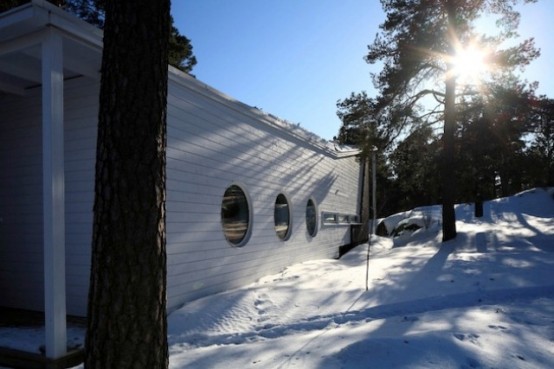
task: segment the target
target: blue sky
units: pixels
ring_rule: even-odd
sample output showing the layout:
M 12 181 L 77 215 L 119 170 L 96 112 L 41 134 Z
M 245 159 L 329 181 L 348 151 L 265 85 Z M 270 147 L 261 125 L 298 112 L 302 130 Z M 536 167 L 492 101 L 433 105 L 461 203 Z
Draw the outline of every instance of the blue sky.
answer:
M 349 96 L 351 92 L 367 91 L 370 96 L 375 95 L 370 78 L 370 72 L 379 72 L 379 67 L 368 64 L 362 59 L 385 17 L 378 0 L 173 0 L 172 12 L 177 28 L 191 40 L 198 62 L 193 71 L 198 79 L 234 98 L 291 122 L 296 123 L 326 139 L 331 139 L 337 133 L 341 123 L 336 114 L 336 102 Z M 554 97 L 554 83 L 551 70 L 554 53 L 548 39 L 554 35 L 554 0 L 541 0 L 536 4 L 522 6 L 521 37 L 535 37 L 537 46 L 541 48 L 542 56 L 526 69 L 526 79 L 541 81 L 539 92 Z

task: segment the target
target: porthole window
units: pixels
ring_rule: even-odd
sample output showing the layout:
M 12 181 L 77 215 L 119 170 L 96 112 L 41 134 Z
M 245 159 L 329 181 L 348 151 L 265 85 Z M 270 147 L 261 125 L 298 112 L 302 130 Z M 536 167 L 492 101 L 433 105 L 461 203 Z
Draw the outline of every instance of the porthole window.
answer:
M 247 197 L 244 191 L 238 185 L 231 185 L 224 193 L 221 210 L 221 217 L 224 233 L 227 240 L 232 244 L 236 246 L 242 246 L 246 241 L 251 221 L 250 220 L 250 210 Z
M 316 236 L 317 228 L 317 211 L 316 206 L 313 200 L 309 199 L 307 202 L 306 209 L 306 223 L 308 234 L 312 237 Z
M 278 237 L 282 240 L 286 240 L 289 236 L 290 224 L 290 207 L 287 198 L 283 194 L 279 194 L 276 199 L 275 203 L 274 214 L 275 230 Z

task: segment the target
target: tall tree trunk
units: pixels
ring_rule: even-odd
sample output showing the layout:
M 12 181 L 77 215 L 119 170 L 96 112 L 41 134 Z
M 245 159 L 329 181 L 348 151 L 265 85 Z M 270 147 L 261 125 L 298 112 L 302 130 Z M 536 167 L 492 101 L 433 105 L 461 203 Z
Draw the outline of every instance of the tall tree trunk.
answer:
M 106 1 L 106 24 L 105 22 L 97 152 L 91 277 L 90 282 L 85 367 L 89 369 L 128 368 L 168 368 L 166 309 L 165 191 L 166 112 L 168 59 L 167 54 L 170 25 L 170 0 L 163 0 L 137 3 L 133 0 Z
M 442 177 L 442 196 L 443 200 L 442 209 L 442 220 L 443 242 L 455 238 L 457 233 L 456 228 L 456 222 L 454 206 L 455 193 L 456 193 L 454 173 L 455 158 L 454 149 L 454 137 L 456 126 L 456 107 L 455 103 L 456 91 L 456 77 L 453 72 L 454 68 L 453 63 L 449 60 L 446 75 L 445 102 L 443 145 L 443 153 L 441 173 Z M 448 26 L 448 38 L 451 44 L 451 55 L 455 54 L 454 42 L 457 34 L 455 25 L 456 13 L 456 6 L 454 1 L 447 2 Z

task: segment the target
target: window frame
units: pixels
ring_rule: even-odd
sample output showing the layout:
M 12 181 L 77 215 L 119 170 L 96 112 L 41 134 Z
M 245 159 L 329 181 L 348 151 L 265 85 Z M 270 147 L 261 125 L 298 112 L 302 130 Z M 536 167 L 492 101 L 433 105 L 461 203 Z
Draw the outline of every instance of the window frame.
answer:
M 279 240 L 283 241 L 287 241 L 290 237 L 292 233 L 293 224 L 292 215 L 293 214 L 292 209 L 292 205 L 289 197 L 283 192 L 279 192 L 275 197 L 274 206 L 274 229 L 275 233 Z M 277 229 L 276 216 L 275 216 L 277 208 L 277 201 L 281 196 L 286 201 L 287 207 L 288 218 L 287 229 L 283 237 L 280 236 Z
M 306 229 L 307 233 L 311 238 L 315 238 L 317 236 L 319 228 L 318 226 L 319 224 L 319 216 L 318 207 L 317 203 L 313 197 L 309 197 L 307 201 L 305 203 L 305 210 L 304 208 L 305 217 L 304 215 L 306 225 Z M 314 222 L 313 232 L 310 232 L 310 229 L 308 221 L 308 210 L 310 201 L 313 205 L 314 211 L 313 210 Z
M 361 224 L 359 218 L 358 214 L 336 212 L 326 211 L 321 212 L 322 225 L 327 226 L 344 226 Z
M 254 221 L 252 205 L 252 202 L 248 192 L 245 188 L 246 186 L 240 183 L 233 182 L 228 186 L 225 189 L 223 193 L 220 205 L 220 220 L 223 233 L 225 240 L 233 247 L 242 247 L 246 245 L 250 239 L 252 231 Z M 237 187 L 242 193 L 245 199 L 248 212 L 248 218 L 246 230 L 243 235 L 241 239 L 237 242 L 233 242 L 228 236 L 228 232 L 225 226 L 225 220 L 223 214 L 223 206 L 225 199 L 225 195 L 229 189 L 233 187 Z

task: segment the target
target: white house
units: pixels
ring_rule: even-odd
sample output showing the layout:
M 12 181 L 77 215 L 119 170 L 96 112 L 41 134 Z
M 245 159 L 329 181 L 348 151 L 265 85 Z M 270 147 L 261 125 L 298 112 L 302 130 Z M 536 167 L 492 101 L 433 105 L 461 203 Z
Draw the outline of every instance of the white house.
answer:
M 351 228 L 360 222 L 361 194 L 363 171 L 354 151 L 340 149 L 297 127 L 235 100 L 170 66 L 168 104 L 167 192 L 168 311 L 172 311 L 188 301 L 251 282 L 263 275 L 276 272 L 290 264 L 310 259 L 335 257 L 340 246 L 352 244 Z M 34 0 L 0 15 L 0 306 L 44 311 L 46 318 L 46 348 L 48 357 L 55 358 L 65 354 L 65 315 L 86 316 L 90 260 L 96 136 L 103 32 L 44 1 Z

